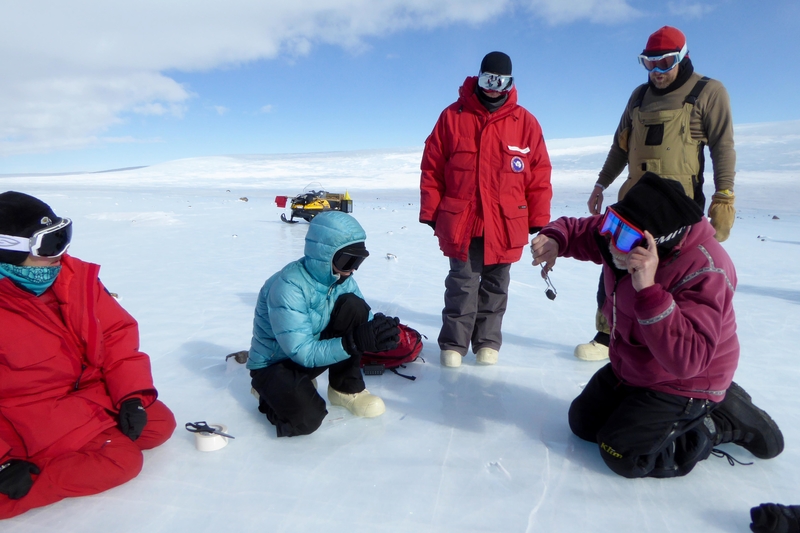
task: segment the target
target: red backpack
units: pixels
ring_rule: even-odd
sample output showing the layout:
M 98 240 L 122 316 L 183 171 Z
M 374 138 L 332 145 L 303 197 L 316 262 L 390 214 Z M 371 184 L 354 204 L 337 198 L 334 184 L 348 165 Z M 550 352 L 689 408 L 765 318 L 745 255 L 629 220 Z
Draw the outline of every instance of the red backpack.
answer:
M 398 346 L 394 349 L 382 352 L 364 352 L 361 358 L 361 366 L 365 375 L 381 375 L 387 369 L 402 377 L 414 381 L 417 377 L 402 374 L 397 371 L 397 367 L 405 368 L 405 363 L 413 362 L 418 358 L 423 346 L 422 337 L 424 336 L 414 329 L 404 324 L 399 324 L 400 332 Z

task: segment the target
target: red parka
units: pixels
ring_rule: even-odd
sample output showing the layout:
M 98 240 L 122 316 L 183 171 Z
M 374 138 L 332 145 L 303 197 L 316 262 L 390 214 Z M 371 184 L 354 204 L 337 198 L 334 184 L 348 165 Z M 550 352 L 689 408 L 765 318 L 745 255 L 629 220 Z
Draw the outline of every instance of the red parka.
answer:
M 492 114 L 481 104 L 475 92 L 477 77 L 468 77 L 460 89 L 459 100 L 443 111 L 426 143 L 421 164 L 421 222 L 435 222 L 435 233 L 445 256 L 466 261 L 470 238 L 484 236 L 484 264 L 512 263 L 520 259 L 523 248 L 528 244 L 529 228 L 541 227 L 549 222 L 552 191 L 550 182 L 551 166 L 539 123 L 532 114 L 517 104 L 517 90 L 513 87 L 505 104 Z
M 737 280 L 735 268 L 728 254 L 714 238 L 715 231 L 706 218 L 691 226 L 682 244 L 659 262 L 654 285 L 637 292 L 633 287 L 630 275 L 612 268 L 604 258 L 611 256 L 600 248 L 609 246 L 597 236 L 603 215 L 587 218 L 560 218 L 543 229 L 541 233 L 556 240 L 559 245 L 559 255 L 604 264 L 603 271 L 606 299 L 603 310 L 611 329 L 609 356 L 615 375 L 626 384 L 681 396 L 722 401 L 737 368 L 740 349 L 737 337 L 733 298 Z
M 116 425 L 119 406 L 123 400 L 138 397 L 146 408 L 156 400 L 157 393 L 152 381 L 149 357 L 139 350 L 138 327 L 136 322 L 108 293 L 98 279 L 99 266 L 64 255 L 61 270 L 52 287 L 39 297 L 20 289 L 8 278 L 0 279 L 0 434 L 0 458 L 45 458 L 76 450 L 105 430 Z

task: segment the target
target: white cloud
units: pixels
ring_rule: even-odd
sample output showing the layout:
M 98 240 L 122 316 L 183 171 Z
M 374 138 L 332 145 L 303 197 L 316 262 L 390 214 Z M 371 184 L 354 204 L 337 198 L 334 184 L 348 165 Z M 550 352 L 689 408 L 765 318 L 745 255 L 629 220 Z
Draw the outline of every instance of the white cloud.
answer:
M 668 2 L 667 6 L 671 14 L 685 17 L 698 19 L 711 12 L 715 9 L 715 6 L 705 5 L 698 2 L 693 2 L 682 1 L 678 2 Z
M 271 113 L 273 109 L 273 105 L 272 104 L 268 104 L 261 107 L 260 112 L 263 113 Z
M 230 109 L 224 106 L 216 105 L 212 107 L 216 112 L 218 115 L 222 116 L 226 114 L 229 110 Z
M 198 72 L 282 55 L 297 56 L 308 55 L 316 44 L 332 44 L 355 51 L 364 46 L 364 40 L 412 28 L 433 28 L 456 23 L 480 24 L 521 4 L 553 24 L 583 19 L 599 22 L 612 22 L 635 16 L 636 12 L 625 0 L 307 0 L 289 3 L 282 0 L 139 0 L 135 2 L 111 2 L 107 0 L 40 0 L 0 3 L 0 71 L 4 76 L 0 88 L 0 156 L 78 147 L 103 141 L 101 134 L 130 114 L 181 116 L 193 95 L 164 73 L 169 71 Z
M 529 0 L 529 4 L 532 10 L 552 25 L 570 23 L 578 20 L 585 19 L 597 23 L 615 23 L 627 21 L 639 15 L 639 11 L 629 5 L 629 0 Z

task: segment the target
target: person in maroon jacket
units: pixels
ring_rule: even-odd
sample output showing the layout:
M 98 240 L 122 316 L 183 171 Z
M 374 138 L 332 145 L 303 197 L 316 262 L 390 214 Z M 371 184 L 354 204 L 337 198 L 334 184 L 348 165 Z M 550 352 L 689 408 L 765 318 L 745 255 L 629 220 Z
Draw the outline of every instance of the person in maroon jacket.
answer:
M 479 364 L 496 364 L 502 342 L 501 327 L 507 304 L 510 264 L 519 260 L 530 233 L 536 232 L 549 221 L 552 192 L 550 180 L 551 166 L 540 125 L 532 114 L 517 104 L 517 93 L 513 83 L 511 59 L 503 52 L 490 52 L 482 60 L 479 77 L 467 77 L 459 91 L 459 99 L 443 111 L 426 142 L 421 164 L 421 203 L 419 221 L 433 227 L 442 251 L 450 260 L 450 270 L 445 282 L 443 324 L 438 338 L 442 366 L 459 367 L 471 344 Z
M 544 273 L 551 269 L 558 255 L 602 264 L 606 299 L 603 311 L 611 327 L 610 363 L 597 372 L 569 408 L 569 425 L 579 438 L 598 444 L 604 461 L 616 473 L 629 478 L 683 476 L 699 461 L 708 458 L 718 444 L 732 442 L 750 451 L 755 457 L 769 459 L 783 452 L 783 437 L 776 423 L 762 410 L 753 405 L 750 395 L 732 381 L 739 357 L 733 299 L 737 279 L 733 262 L 714 237 L 715 231 L 698 206 L 676 181 L 664 179 L 647 172 L 622 200 L 606 209 L 605 214 L 581 219 L 563 217 L 546 226 L 532 242 L 533 265 L 544 264 Z
M 72 235 L 72 220 L 58 217 L 46 203 L 23 193 L 10 191 L 0 194 L 0 427 L 0 520 L 70 497 L 95 494 L 129 481 L 139 473 L 143 464 L 142 450 L 159 446 L 170 437 L 176 425 L 172 412 L 157 399 L 148 356 L 139 351 L 138 324 L 116 301 L 98 279 L 99 266 L 81 261 L 66 254 Z

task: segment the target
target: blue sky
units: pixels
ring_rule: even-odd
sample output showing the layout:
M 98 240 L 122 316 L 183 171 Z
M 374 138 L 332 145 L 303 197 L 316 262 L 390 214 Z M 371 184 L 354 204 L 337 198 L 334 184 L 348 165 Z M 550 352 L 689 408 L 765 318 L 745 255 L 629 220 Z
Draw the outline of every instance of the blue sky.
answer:
M 537 116 L 548 139 L 612 134 L 630 92 L 647 76 L 635 59 L 651 32 L 668 23 L 685 31 L 696 70 L 722 81 L 730 92 L 736 124 L 800 119 L 797 70 L 792 67 L 800 54 L 796 25 L 800 18 L 800 1 L 782 0 L 760 3 L 738 0 L 648 2 L 632 0 L 339 0 L 304 0 L 296 5 L 272 1 L 141 0 L 125 7 L 98 0 L 7 2 L 0 7 L 0 67 L 4 73 L 0 91 L 0 174 L 95 170 L 144 165 L 181 158 L 224 154 L 285 153 L 420 147 L 442 109 L 454 100 L 466 75 L 474 75 L 485 52 L 502 49 L 512 57 L 520 103 Z

